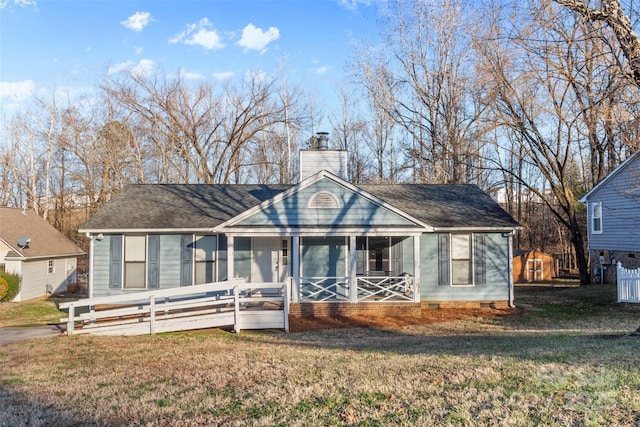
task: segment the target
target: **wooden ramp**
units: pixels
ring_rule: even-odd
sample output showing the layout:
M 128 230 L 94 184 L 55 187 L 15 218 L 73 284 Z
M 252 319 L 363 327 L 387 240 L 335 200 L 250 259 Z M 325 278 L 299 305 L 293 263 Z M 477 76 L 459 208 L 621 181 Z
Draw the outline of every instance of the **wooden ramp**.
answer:
M 282 283 L 247 284 L 244 280 L 231 281 L 160 290 L 139 292 L 107 297 L 86 299 L 60 304 L 60 309 L 68 309 L 69 316 L 61 321 L 67 323 L 67 335 L 86 333 L 101 335 L 136 335 L 231 326 L 236 333 L 243 329 L 283 329 L 288 331 L 288 287 Z

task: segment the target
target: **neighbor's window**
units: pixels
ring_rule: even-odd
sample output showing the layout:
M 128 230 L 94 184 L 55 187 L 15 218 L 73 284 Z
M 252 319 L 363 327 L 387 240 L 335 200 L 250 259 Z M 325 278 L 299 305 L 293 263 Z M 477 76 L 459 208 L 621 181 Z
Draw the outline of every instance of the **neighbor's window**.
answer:
M 55 273 L 55 260 L 48 260 L 48 273 L 51 274 Z
M 451 270 L 452 285 L 468 285 L 472 284 L 471 243 L 471 235 L 467 234 L 451 234 L 451 250 L 452 272 Z
M 146 287 L 145 276 L 146 250 L 146 236 L 125 236 L 125 244 L 124 265 L 125 269 L 124 276 L 124 288 L 134 288 L 143 289 Z
M 597 202 L 592 205 L 592 233 L 597 234 L 602 234 L 602 202 Z

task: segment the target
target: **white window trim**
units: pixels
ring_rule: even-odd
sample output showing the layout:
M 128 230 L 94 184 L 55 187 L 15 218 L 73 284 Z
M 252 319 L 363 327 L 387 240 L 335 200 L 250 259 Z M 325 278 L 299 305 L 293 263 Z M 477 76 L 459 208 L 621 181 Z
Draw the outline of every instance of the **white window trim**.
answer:
M 592 202 L 590 212 L 589 211 L 590 229 L 592 234 L 603 234 L 603 215 L 602 202 Z M 595 213 L 596 207 L 599 207 L 600 215 L 599 219 L 600 227 L 599 231 L 594 229 L 594 223 Z
M 457 288 L 472 287 L 476 287 L 475 280 L 475 264 L 474 260 L 475 248 L 475 233 L 449 233 L 449 286 Z M 453 244 L 452 240 L 454 235 L 468 235 L 470 240 L 469 249 L 469 259 L 470 267 L 471 283 L 465 284 L 453 284 L 453 277 Z
M 148 282 L 148 235 L 132 234 L 124 234 L 121 240 L 122 248 L 122 258 L 121 277 L 122 275 L 121 284 L 121 289 L 129 291 L 144 291 L 149 289 Z M 126 240 L 127 236 L 140 237 L 144 237 L 145 241 L 144 242 L 145 249 L 144 250 L 145 257 L 144 264 L 144 287 L 126 287 Z
M 47 274 L 55 274 L 55 260 L 53 259 L 49 259 L 47 262 Z

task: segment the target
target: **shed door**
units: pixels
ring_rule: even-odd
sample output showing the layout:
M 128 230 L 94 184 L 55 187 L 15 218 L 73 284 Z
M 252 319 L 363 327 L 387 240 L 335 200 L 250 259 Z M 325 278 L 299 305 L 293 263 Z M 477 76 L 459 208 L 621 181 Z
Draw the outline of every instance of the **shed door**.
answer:
M 543 270 L 543 260 L 539 259 L 528 259 L 526 265 L 526 280 L 530 282 L 534 281 L 539 281 L 544 279 Z
M 251 280 L 253 283 L 268 282 L 281 282 L 285 280 L 286 276 L 287 267 L 281 256 L 282 243 L 282 239 L 277 237 L 269 237 L 265 238 L 253 238 L 253 256 Z

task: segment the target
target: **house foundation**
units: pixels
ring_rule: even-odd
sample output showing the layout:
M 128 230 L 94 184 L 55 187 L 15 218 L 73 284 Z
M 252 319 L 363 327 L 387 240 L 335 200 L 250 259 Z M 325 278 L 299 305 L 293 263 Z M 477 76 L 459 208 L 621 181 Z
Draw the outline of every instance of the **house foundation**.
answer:
M 406 317 L 421 318 L 421 303 L 417 302 L 382 302 L 360 303 L 320 302 L 317 303 L 291 303 L 289 310 L 289 314 L 294 317 L 334 317 L 359 315 L 370 316 L 383 316 Z
M 589 257 L 591 268 L 591 279 L 592 283 L 613 283 L 617 281 L 616 272 L 616 263 L 621 262 L 624 268 L 631 269 L 640 268 L 640 252 L 628 251 L 591 249 L 589 252 Z

